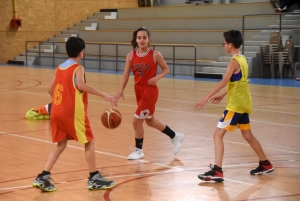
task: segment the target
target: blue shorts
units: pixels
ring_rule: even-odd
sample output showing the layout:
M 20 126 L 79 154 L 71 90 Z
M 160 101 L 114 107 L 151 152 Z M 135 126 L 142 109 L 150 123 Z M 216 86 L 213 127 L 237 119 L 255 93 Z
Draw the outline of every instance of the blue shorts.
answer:
M 235 131 L 237 126 L 239 128 L 242 130 L 250 130 L 250 123 L 249 114 L 247 113 L 243 113 L 243 114 L 225 110 L 220 119 L 218 123 L 217 127 L 223 129 L 230 131 Z

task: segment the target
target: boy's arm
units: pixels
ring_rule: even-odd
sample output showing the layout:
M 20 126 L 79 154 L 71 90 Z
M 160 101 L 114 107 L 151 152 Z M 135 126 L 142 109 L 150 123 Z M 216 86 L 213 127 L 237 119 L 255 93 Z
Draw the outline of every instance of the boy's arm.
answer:
M 52 98 L 53 94 L 55 80 L 55 73 L 48 88 L 48 92 L 51 96 Z
M 169 69 L 168 66 L 165 61 L 161 53 L 157 51 L 155 51 L 155 57 L 157 64 L 161 67 L 162 71 L 160 74 L 148 80 L 148 84 L 152 86 L 156 84 L 158 81 L 160 79 L 164 77 L 169 73 Z
M 222 92 L 218 95 L 214 96 L 211 98 L 210 99 L 211 103 L 216 104 L 218 104 L 220 101 L 221 103 L 221 101 L 225 96 L 227 94 L 227 90 L 226 90 Z
M 76 74 L 76 76 L 77 86 L 78 90 L 88 93 L 100 96 L 109 102 L 114 106 L 118 105 L 117 104 L 117 100 L 111 96 L 94 88 L 90 86 L 85 83 L 84 74 L 84 69 L 81 65 L 80 67 L 78 67 L 75 74 Z
M 129 79 L 130 71 L 131 64 L 130 55 L 132 53 L 128 53 L 126 57 L 126 62 L 123 75 L 122 78 L 122 79 L 121 83 L 120 88 L 117 94 L 117 98 L 118 100 L 121 96 L 124 100 L 124 94 L 123 92 L 127 84 Z
M 210 93 L 197 103 L 196 102 L 195 108 L 198 109 L 203 109 L 206 103 L 212 96 L 218 92 L 223 88 L 226 86 L 230 79 L 233 73 L 238 71 L 240 68 L 240 67 L 237 61 L 233 59 L 229 62 L 229 63 L 225 74 L 223 78 L 214 88 Z M 225 93 L 224 91 L 223 95 L 225 96 L 227 92 Z

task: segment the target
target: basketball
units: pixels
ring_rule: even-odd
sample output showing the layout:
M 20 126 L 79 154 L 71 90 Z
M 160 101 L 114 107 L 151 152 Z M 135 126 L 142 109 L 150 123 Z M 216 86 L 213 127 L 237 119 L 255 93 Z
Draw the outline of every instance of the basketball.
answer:
M 105 110 L 103 114 L 101 115 L 101 119 L 102 123 L 106 128 L 110 129 L 114 129 L 118 127 L 121 123 L 122 118 L 121 114 L 118 110 L 114 109 L 110 108 L 112 109 L 109 109 Z

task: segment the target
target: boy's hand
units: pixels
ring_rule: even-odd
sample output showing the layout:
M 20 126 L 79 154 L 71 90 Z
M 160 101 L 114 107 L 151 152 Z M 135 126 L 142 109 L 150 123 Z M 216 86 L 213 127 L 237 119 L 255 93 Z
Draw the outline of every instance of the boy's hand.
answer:
M 219 96 L 212 97 L 210 100 L 213 104 L 217 104 L 225 97 L 222 95 L 217 95 Z
M 205 104 L 207 103 L 208 99 L 206 96 L 205 98 L 204 98 L 197 103 L 195 104 L 194 108 L 197 109 L 204 109 Z
M 107 95 L 106 93 L 103 98 L 109 102 L 111 102 L 109 103 L 113 106 L 117 106 L 118 101 L 115 97 Z

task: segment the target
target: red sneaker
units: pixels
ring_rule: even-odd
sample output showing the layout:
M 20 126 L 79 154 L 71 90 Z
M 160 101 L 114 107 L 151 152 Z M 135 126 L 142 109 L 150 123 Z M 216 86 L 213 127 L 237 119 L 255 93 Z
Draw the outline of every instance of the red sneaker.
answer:
M 260 175 L 264 173 L 269 173 L 274 171 L 274 168 L 270 161 L 269 160 L 266 164 L 266 162 L 261 162 L 260 160 L 259 165 L 256 169 L 250 171 L 250 174 L 255 175 Z
M 224 180 L 223 177 L 223 173 L 222 169 L 215 165 L 214 166 L 210 164 L 210 166 L 208 166 L 212 169 L 211 170 L 203 174 L 199 174 L 198 177 L 200 179 L 206 181 L 210 181 L 212 180 L 218 182 L 222 182 Z

